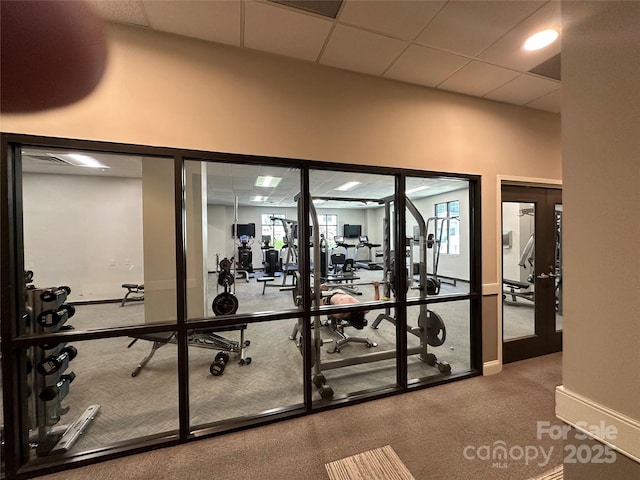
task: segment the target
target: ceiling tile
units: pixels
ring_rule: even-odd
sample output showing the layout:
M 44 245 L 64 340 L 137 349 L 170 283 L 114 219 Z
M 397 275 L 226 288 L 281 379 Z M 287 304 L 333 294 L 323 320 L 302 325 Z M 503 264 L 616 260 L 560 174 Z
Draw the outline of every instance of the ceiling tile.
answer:
M 310 61 L 315 61 L 319 55 L 332 26 L 332 21 L 309 14 L 292 10 L 284 7 L 255 2 L 245 2 L 245 21 L 244 46 L 250 48 Z
M 341 25 L 337 25 L 320 60 L 321 64 L 355 71 L 373 75 L 381 75 L 388 67 L 401 53 L 407 47 L 407 42 Z
M 550 1 L 545 5 L 489 48 L 479 55 L 480 59 L 520 71 L 525 72 L 538 65 L 560 52 L 561 46 L 560 38 L 547 47 L 536 51 L 525 51 L 522 47 L 525 40 L 534 33 L 546 29 L 553 28 L 561 32 L 560 2 Z
M 561 88 L 560 88 L 546 95 L 526 104 L 527 107 L 543 110 L 555 113 L 559 113 L 561 110 Z
M 516 25 L 544 4 L 544 1 L 502 1 L 461 1 L 449 2 L 429 24 L 425 30 L 417 37 L 416 42 L 425 45 L 472 56 L 477 55 L 498 40 Z
M 130 1 L 106 0 L 89 0 L 90 4 L 101 17 L 106 20 L 121 23 L 142 26 L 149 26 L 144 14 L 144 9 L 141 1 Z
M 495 66 L 476 61 L 472 61 L 466 65 L 445 81 L 437 86 L 438 88 L 481 97 L 503 85 L 521 74 L 520 73 L 500 67 Z
M 408 48 L 384 75 L 384 77 L 430 87 L 434 87 L 446 79 L 459 69 L 469 61 L 466 57 L 459 56 L 433 49 L 416 45 L 410 45 Z
M 442 1 L 426 1 L 381 0 L 377 1 L 346 1 L 339 16 L 340 22 L 388 35 L 405 40 L 413 40 L 446 2 Z
M 530 75 L 522 75 L 486 95 L 485 98 L 511 103 L 519 105 L 523 105 L 533 101 L 560 88 L 560 83 L 553 81 L 540 78 Z
M 144 5 L 151 27 L 157 30 L 230 45 L 240 46 L 241 19 L 240 14 L 240 3 L 217 0 L 211 1 L 145 1 Z

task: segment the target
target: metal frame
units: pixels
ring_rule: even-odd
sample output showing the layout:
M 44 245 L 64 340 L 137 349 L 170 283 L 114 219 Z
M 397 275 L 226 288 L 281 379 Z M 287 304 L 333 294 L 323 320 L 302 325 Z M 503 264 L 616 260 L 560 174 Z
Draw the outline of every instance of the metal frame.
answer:
M 5 473 L 8 478 L 28 478 L 172 445 L 329 409 L 482 374 L 480 180 L 478 175 L 449 174 L 445 176 L 469 180 L 470 229 L 471 235 L 470 255 L 471 293 L 450 298 L 426 299 L 426 303 L 456 300 L 470 300 L 471 371 L 409 386 L 407 379 L 407 330 L 406 307 L 418 303 L 406 299 L 406 277 L 397 274 L 398 295 L 392 305 L 398 309 L 396 325 L 397 351 L 397 383 L 395 387 L 371 390 L 356 397 L 314 404 L 312 393 L 314 387 L 310 374 L 305 374 L 303 380 L 304 405 L 286 407 L 268 414 L 230 421 L 220 425 L 194 430 L 190 427 L 187 348 L 189 330 L 213 326 L 210 319 L 187 319 L 186 252 L 186 180 L 184 176 L 184 159 L 230 163 L 268 163 L 300 169 L 299 224 L 302 232 L 309 231 L 309 213 L 313 207 L 309 199 L 309 170 L 336 170 L 338 163 L 210 152 L 204 151 L 2 133 L 0 144 L 1 151 L 0 188 L 3 192 L 1 220 L 0 285 L 1 340 L 5 438 Z M 145 325 L 26 336 L 17 330 L 17 319 L 21 314 L 22 292 L 24 287 L 22 229 L 22 176 L 20 150 L 22 145 L 57 148 L 73 148 L 92 151 L 174 158 L 174 169 L 177 323 L 169 325 Z M 179 430 L 91 451 L 60 461 L 53 460 L 45 465 L 28 465 L 29 456 L 24 397 L 25 387 L 18 373 L 26 368 L 19 354 L 21 350 L 55 338 L 56 342 L 100 339 L 175 332 L 177 348 Z M 302 284 L 302 310 L 285 310 L 264 314 L 248 314 L 216 317 L 215 326 L 220 327 L 274 320 L 302 318 L 304 343 L 303 372 L 312 372 L 311 320 L 319 313 L 312 308 L 310 278 L 310 240 L 307 235 L 300 235 L 302 245 L 298 252 Z M 405 191 L 406 176 L 443 177 L 443 173 L 388 167 L 339 164 L 341 172 L 391 174 L 395 180 L 396 221 L 392 233 L 396 245 L 402 245 L 405 237 L 405 196 L 397 193 Z M 404 266 L 403 250 L 396 248 L 395 265 Z

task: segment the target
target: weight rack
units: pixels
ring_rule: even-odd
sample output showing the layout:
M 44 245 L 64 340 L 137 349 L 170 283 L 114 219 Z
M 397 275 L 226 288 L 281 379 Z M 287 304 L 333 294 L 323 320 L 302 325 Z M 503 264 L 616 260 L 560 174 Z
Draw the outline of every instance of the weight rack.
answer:
M 70 392 L 70 386 L 76 376 L 74 372 L 69 370 L 70 364 L 77 355 L 77 349 L 65 342 L 54 344 L 43 344 L 29 348 L 26 353 L 27 357 L 27 386 L 30 430 L 29 441 L 39 457 L 68 452 L 72 446 L 98 413 L 101 405 L 90 405 L 75 421 L 67 425 L 57 425 L 70 408 L 61 404 Z M 26 314 L 22 317 L 26 324 L 26 332 L 30 334 L 52 333 L 74 329 L 66 322 L 76 313 L 73 305 L 65 303 L 71 291 L 69 287 L 64 286 L 41 289 L 28 283 L 25 292 L 25 300 Z M 30 282 L 33 274 L 29 271 L 25 278 Z

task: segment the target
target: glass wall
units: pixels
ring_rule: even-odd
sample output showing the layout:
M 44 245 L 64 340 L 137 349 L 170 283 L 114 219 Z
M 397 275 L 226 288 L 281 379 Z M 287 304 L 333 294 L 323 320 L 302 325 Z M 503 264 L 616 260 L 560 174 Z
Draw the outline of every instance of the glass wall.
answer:
M 22 212 L 25 271 L 32 273 L 27 283 L 38 288 L 64 287 L 68 289 L 66 303 L 95 306 L 78 310 L 71 324 L 76 328 L 93 329 L 152 323 L 176 322 L 175 207 L 173 159 L 110 154 L 104 152 L 24 147 L 22 151 Z M 57 331 L 52 325 L 47 325 L 47 332 Z
M 6 395 L 7 383 L 4 378 L 4 407 L 16 411 L 21 420 L 4 427 L 19 446 L 9 465 L 12 472 L 25 465 L 37 467 L 132 445 L 138 449 L 261 423 L 276 414 L 280 418 L 413 388 L 479 373 L 478 354 L 480 338 L 471 338 L 480 319 L 478 278 L 472 250 L 481 251 L 472 226 L 479 218 L 476 177 L 454 177 L 382 168 L 295 160 L 233 156 L 131 146 L 119 146 L 115 154 L 91 142 L 70 142 L 86 148 L 67 148 L 58 140 L 53 148 L 16 145 L 17 157 L 5 154 L 2 166 L 16 165 L 14 199 L 17 218 L 3 217 L 3 231 L 15 231 L 13 247 L 3 247 L 3 259 L 24 286 L 24 299 L 2 307 L 3 360 L 17 375 L 9 380 L 18 396 Z
M 389 216 L 384 204 L 392 201 L 395 195 L 395 178 L 391 175 L 369 174 L 332 170 L 310 170 L 310 219 L 314 229 L 318 227 L 319 235 L 313 239 L 313 269 L 310 281 L 313 308 L 320 308 L 321 313 L 312 317 L 311 342 L 315 361 L 311 374 L 312 382 L 318 389 L 321 399 L 339 398 L 385 387 L 393 387 L 397 384 L 395 331 L 388 332 L 370 327 L 379 312 L 373 307 L 384 298 L 391 299 L 395 285 L 391 276 L 390 237 Z M 336 219 L 335 235 L 326 238 L 319 222 L 327 217 Z
M 300 232 L 296 197 L 300 189 L 300 173 L 298 169 L 266 165 L 235 165 L 226 163 L 189 160 L 185 162 L 186 182 L 187 305 L 189 321 L 198 321 L 201 326 L 188 331 L 190 417 L 192 429 L 204 428 L 226 420 L 262 414 L 303 404 L 302 356 L 294 341 L 289 338 L 298 320 L 298 307 L 295 301 L 295 290 L 303 241 Z M 291 310 L 291 319 L 258 321 L 256 317 Z
M 133 440 L 142 441 L 178 431 L 177 358 L 175 346 L 168 346 L 155 354 L 159 346 L 171 345 L 176 336 L 175 331 L 137 335 L 103 333 L 107 338 L 96 340 L 69 340 L 68 336 L 81 331 L 107 332 L 123 327 L 169 323 L 177 323 L 176 295 L 174 161 L 170 158 L 115 154 L 92 150 L 32 147 L 25 146 L 18 151 L 21 196 L 16 199 L 21 208 L 20 240 L 23 247 L 19 264 L 23 266 L 24 303 L 18 307 L 24 312 L 15 324 L 15 335 L 38 339 L 37 345 L 17 349 L 19 364 L 16 374 L 25 406 L 19 413 L 25 431 L 21 432 L 23 459 L 35 465 L 59 460 L 60 455 L 67 456 Z M 142 376 L 140 368 L 149 360 L 153 345 L 154 358 Z

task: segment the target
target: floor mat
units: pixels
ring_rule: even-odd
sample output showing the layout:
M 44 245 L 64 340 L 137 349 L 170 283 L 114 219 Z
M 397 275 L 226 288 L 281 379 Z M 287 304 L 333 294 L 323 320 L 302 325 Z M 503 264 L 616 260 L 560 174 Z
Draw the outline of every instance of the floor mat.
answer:
M 368 451 L 326 464 L 325 466 L 331 480 L 415 480 L 407 468 L 390 445 Z
M 563 465 L 559 465 L 561 466 L 556 467 L 552 470 L 548 471 L 541 475 L 536 477 L 532 477 L 532 480 L 563 480 Z

